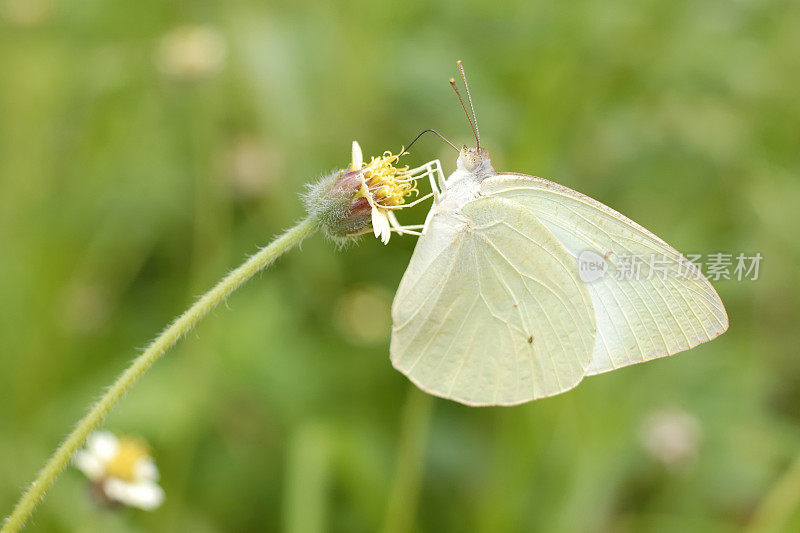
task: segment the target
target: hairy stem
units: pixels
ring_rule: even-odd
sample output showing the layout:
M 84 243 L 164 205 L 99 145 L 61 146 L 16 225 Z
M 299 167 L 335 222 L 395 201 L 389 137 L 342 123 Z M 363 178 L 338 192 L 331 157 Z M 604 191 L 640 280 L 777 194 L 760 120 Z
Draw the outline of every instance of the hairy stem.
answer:
M 130 365 L 91 409 L 53 454 L 32 484 L 22 496 L 2 527 L 0 533 L 10 533 L 20 530 L 48 489 L 92 431 L 96 428 L 111 409 L 149 367 L 210 311 L 241 285 L 272 262 L 279 256 L 315 232 L 319 226 L 315 218 L 306 218 L 250 257 L 240 266 L 231 272 L 201 297 L 160 334 Z

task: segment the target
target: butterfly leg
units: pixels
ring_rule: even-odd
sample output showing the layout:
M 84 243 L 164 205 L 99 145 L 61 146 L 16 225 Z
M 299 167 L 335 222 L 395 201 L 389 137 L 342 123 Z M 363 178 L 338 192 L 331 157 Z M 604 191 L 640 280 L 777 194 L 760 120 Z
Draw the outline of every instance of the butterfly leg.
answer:
M 427 177 L 431 186 L 432 194 L 434 198 L 434 202 L 438 203 L 439 196 L 444 189 L 444 177 L 439 160 L 432 160 L 416 168 L 408 170 L 405 174 L 410 176 L 414 181 L 425 178 Z M 437 188 L 437 181 L 439 186 Z
M 414 230 L 419 230 L 423 228 L 423 225 L 401 225 L 393 212 L 389 211 L 387 214 L 390 225 L 392 229 L 390 230 L 402 235 L 402 234 L 415 235 L 419 236 L 422 234 L 420 232 Z
M 445 188 L 445 181 L 440 162 L 438 159 L 425 164 L 429 170 L 427 174 L 430 182 L 432 191 L 436 191 L 434 198 L 435 202 L 438 203 L 438 198 Z M 435 179 L 433 178 L 435 173 Z
M 436 174 L 436 179 L 438 183 L 439 189 L 439 194 L 443 193 L 446 187 L 445 182 L 445 177 L 441 168 L 440 160 L 432 160 L 431 164 L 434 166 Z
M 432 192 L 425 195 L 410 203 L 393 206 L 382 206 L 382 210 L 383 209 L 390 211 L 407 208 L 407 207 L 411 207 L 420 203 L 430 198 L 437 193 Z
M 439 160 L 432 160 L 418 167 L 408 170 L 403 174 L 408 178 L 400 178 L 406 181 L 416 181 L 424 178 L 428 178 L 431 188 L 431 192 L 421 197 L 410 203 L 397 206 L 385 206 L 391 230 L 399 234 L 404 234 L 421 236 L 425 233 L 430 219 L 430 210 L 424 224 L 420 225 L 401 225 L 393 212 L 395 210 L 413 206 L 426 200 L 433 197 L 434 203 L 438 203 L 440 195 L 444 187 L 445 182 L 444 177 Z

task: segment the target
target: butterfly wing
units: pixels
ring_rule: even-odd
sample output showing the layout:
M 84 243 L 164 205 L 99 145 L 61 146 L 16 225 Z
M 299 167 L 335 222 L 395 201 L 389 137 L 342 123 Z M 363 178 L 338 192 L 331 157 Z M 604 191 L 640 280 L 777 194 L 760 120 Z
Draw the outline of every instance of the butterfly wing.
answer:
M 482 198 L 467 203 L 462 210 L 463 217 L 449 213 L 439 213 L 433 216 L 426 235 L 421 236 L 394 300 L 391 357 L 393 365 L 426 392 L 471 405 L 511 405 L 563 392 L 577 385 L 586 373 L 594 347 L 595 327 L 590 294 L 577 274 L 574 259 L 549 230 L 525 208 L 502 198 Z
M 577 264 L 577 258 L 588 250 L 589 257 L 599 258 L 608 269 L 602 277 L 587 284 L 596 315 L 597 337 L 588 374 L 594 374 L 612 370 L 624 366 L 674 354 L 715 338 L 728 328 L 728 317 L 719 296 L 705 277 L 682 255 L 649 231 L 605 205 L 575 191 L 541 178 L 519 174 L 502 173 L 482 181 L 482 192 L 490 197 L 505 199 L 536 217 L 568 249 L 573 264 Z

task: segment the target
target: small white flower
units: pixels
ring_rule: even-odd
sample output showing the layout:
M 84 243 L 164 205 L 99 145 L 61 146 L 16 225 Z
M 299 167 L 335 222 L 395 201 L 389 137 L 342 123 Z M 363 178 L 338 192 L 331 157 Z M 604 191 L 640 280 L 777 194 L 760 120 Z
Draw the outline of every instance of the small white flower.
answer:
M 53 0 L 0 0 L 0 17 L 10 24 L 22 27 L 32 27 L 44 23 L 52 14 L 54 10 Z
M 207 77 L 219 71 L 223 66 L 227 52 L 226 44 L 222 36 L 215 30 L 211 28 L 198 26 L 183 26 L 175 29 L 162 38 L 156 54 L 156 63 L 160 70 L 168 77 L 179 80 L 191 81 Z
M 435 178 L 443 179 L 438 161 L 431 161 L 413 169 L 395 166 L 400 158 L 409 153 L 403 149 L 396 155 L 387 150 L 380 157 L 372 157 L 366 163 L 359 142 L 353 141 L 350 163 L 347 167 L 329 174 L 310 187 L 304 199 L 309 214 L 319 221 L 324 232 L 335 241 L 344 244 L 348 238 L 372 232 L 386 245 L 393 231 L 399 234 L 421 235 L 422 225 L 402 226 L 393 212 L 410 207 L 436 196 Z M 430 193 L 420 196 L 417 181 L 427 178 L 434 190 Z M 412 195 L 418 196 L 414 201 L 406 202 L 407 198 Z
M 679 470 L 691 465 L 697 458 L 701 435 L 701 429 L 699 421 L 691 414 L 679 409 L 669 409 L 652 413 L 643 424 L 641 432 L 641 442 L 651 457 L 660 462 L 670 470 Z
M 371 210 L 371 223 L 374 235 L 387 245 L 390 239 L 392 228 L 390 214 L 391 208 L 401 208 L 405 203 L 405 197 L 413 193 L 418 194 L 415 182 L 418 177 L 407 174 L 408 167 L 395 167 L 394 164 L 404 152 L 394 155 L 388 151 L 378 158 L 373 157 L 369 164 L 364 165 L 362 151 L 358 142 L 353 141 L 350 171 L 360 171 L 361 187 L 358 195 L 367 200 Z
M 278 182 L 275 177 L 283 174 L 284 161 L 279 151 L 268 141 L 254 136 L 241 136 L 232 140 L 224 149 L 220 156 L 218 166 L 219 171 L 229 188 L 229 192 L 239 200 L 247 201 L 260 199 L 266 195 Z
M 98 431 L 88 437 L 85 449 L 77 451 L 72 461 L 97 487 L 102 495 L 110 501 L 147 510 L 156 509 L 164 501 L 164 492 L 157 482 L 159 474 L 153 458 L 150 456 L 147 445 L 141 440 L 129 437 L 118 437 L 107 431 Z
M 391 313 L 392 293 L 377 285 L 360 285 L 349 290 L 340 297 L 337 303 L 334 318 L 341 333 L 346 340 L 356 345 L 369 345 L 384 341 L 387 332 L 391 327 Z

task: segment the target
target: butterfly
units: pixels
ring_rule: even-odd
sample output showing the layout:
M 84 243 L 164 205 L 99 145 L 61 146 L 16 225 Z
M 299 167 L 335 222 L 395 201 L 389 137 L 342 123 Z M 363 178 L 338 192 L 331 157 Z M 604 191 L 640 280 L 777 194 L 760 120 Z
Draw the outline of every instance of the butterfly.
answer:
M 481 147 L 476 118 L 463 67 L 458 63 L 472 112 L 471 118 L 451 78 L 475 136 L 477 146 L 460 148 L 454 173 L 439 182 L 434 201 L 393 302 L 390 354 L 393 366 L 425 392 L 472 406 L 513 405 L 558 394 L 577 386 L 585 377 L 684 351 L 717 337 L 729 327 L 727 313 L 715 289 L 691 262 L 656 235 L 609 207 L 589 197 L 546 179 L 519 173 L 494 171 L 488 152 Z M 657 273 L 654 264 L 626 276 L 631 258 L 658 258 Z

